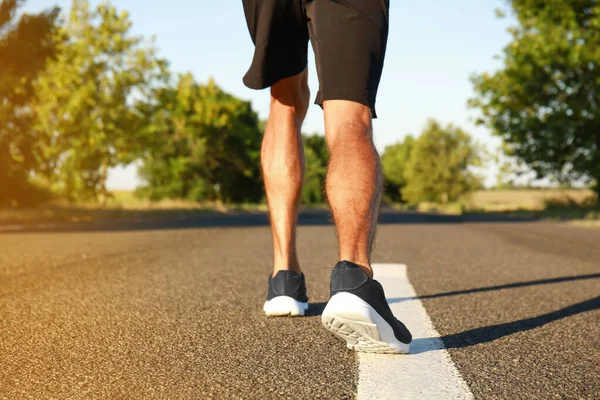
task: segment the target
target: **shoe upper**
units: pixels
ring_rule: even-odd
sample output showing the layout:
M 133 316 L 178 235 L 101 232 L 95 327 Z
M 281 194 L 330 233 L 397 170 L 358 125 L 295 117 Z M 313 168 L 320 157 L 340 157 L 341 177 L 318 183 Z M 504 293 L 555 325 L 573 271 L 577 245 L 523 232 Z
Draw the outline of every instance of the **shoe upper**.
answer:
M 410 332 L 403 323 L 396 319 L 388 305 L 382 285 L 377 281 L 370 278 L 364 272 L 358 265 L 348 261 L 341 261 L 336 264 L 331 276 L 330 287 L 330 295 L 332 296 L 341 292 L 346 292 L 357 296 L 374 308 L 377 313 L 392 327 L 395 336 L 401 343 L 410 344 L 412 340 L 412 336 Z
M 308 302 L 307 292 L 306 287 L 304 274 L 299 274 L 294 271 L 286 270 L 280 270 L 273 278 L 270 274 L 269 279 L 268 291 L 266 300 L 268 301 L 279 296 L 286 296 L 294 298 L 297 302 Z

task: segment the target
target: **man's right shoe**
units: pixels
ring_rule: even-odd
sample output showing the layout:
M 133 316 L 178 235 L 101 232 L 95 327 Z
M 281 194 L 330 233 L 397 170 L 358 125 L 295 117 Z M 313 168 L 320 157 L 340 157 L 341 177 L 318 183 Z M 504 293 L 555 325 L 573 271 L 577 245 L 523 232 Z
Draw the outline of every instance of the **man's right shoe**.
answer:
M 322 314 L 322 322 L 326 329 L 346 341 L 349 348 L 362 352 L 379 353 L 409 353 L 412 336 L 404 324 L 395 318 L 386 300 L 383 288 L 379 282 L 368 277 L 359 266 L 348 261 L 340 261 L 335 267 L 331 275 L 330 290 L 331 297 Z

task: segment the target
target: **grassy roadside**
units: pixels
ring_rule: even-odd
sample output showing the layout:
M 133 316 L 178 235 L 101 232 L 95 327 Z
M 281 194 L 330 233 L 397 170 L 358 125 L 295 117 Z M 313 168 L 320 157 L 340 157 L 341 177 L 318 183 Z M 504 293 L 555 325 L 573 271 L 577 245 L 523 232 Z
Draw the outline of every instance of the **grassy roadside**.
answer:
M 421 203 L 417 206 L 409 206 L 401 204 L 387 204 L 394 209 L 457 215 L 469 214 L 504 215 L 508 217 L 530 217 L 560 221 L 565 221 L 582 226 L 600 227 L 600 208 L 594 204 L 590 191 L 580 190 L 566 190 L 549 189 L 545 190 L 489 190 L 476 192 L 459 202 L 445 204 L 429 203 Z M 235 204 L 225 205 L 218 202 L 202 203 L 179 200 L 167 200 L 156 202 L 136 198 L 131 191 L 115 191 L 103 207 L 96 204 L 82 204 L 72 205 L 56 202 L 30 209 L 0 209 L 0 225 L 27 225 L 45 223 L 106 221 L 111 220 L 130 220 L 168 217 L 176 215 L 187 215 L 201 213 L 221 213 L 263 211 L 267 210 L 266 204 Z M 324 209 L 327 205 L 315 205 L 304 209 Z
M 584 227 L 596 228 L 600 228 L 600 218 L 595 218 L 597 219 L 592 219 L 576 220 L 570 221 L 571 224 Z
M 35 208 L 0 209 L 0 225 L 7 225 L 22 224 L 26 225 L 42 223 L 75 222 L 88 222 L 102 220 L 133 220 L 143 218 L 152 218 L 164 216 L 170 216 L 185 213 L 227 212 L 228 211 L 222 204 L 214 203 L 200 203 L 171 200 L 156 202 L 152 202 L 136 198 L 131 191 L 117 191 L 112 193 L 113 197 L 107 200 L 106 204 L 102 206 L 92 203 L 75 205 L 58 201 L 47 203 Z
M 212 208 L 204 207 L 177 209 L 130 209 L 110 206 L 102 207 L 76 206 L 66 206 L 53 204 L 49 204 L 35 208 L 27 209 L 6 209 L 0 210 L 0 225 L 27 225 L 43 223 L 72 222 L 87 222 L 103 220 L 133 220 L 143 218 L 161 217 L 181 214 L 219 212 Z
M 216 213 L 220 214 L 236 212 L 246 212 L 267 211 L 267 205 L 246 203 L 240 204 L 225 204 L 218 202 L 194 202 L 182 200 L 166 200 L 155 202 L 143 199 L 136 198 L 132 191 L 115 191 L 110 199 L 102 206 L 92 203 L 75 205 L 58 201 L 45 204 L 35 208 L 18 208 L 0 209 L 0 226 L 15 225 L 32 225 L 45 223 L 82 222 L 147 219 L 199 214 Z M 323 209 L 326 205 L 318 205 L 309 207 L 311 209 Z
M 585 190 L 538 189 L 540 190 L 487 190 L 475 192 L 460 201 L 446 204 L 432 203 L 421 203 L 417 206 L 409 206 L 398 204 L 392 204 L 393 208 L 401 210 L 413 210 L 423 212 L 434 212 L 452 215 L 476 215 L 480 214 L 513 217 L 523 217 L 559 221 L 567 221 L 574 224 L 584 226 L 600 226 L 600 207 L 596 204 L 593 192 Z
M 544 219 L 561 220 L 578 220 L 593 221 L 600 220 L 600 208 L 592 206 L 568 205 L 556 205 L 552 204 L 542 208 L 534 208 L 530 209 L 526 208 L 514 207 L 476 208 L 458 202 L 456 203 L 441 204 L 431 203 L 423 203 L 416 206 L 407 206 L 399 204 L 392 204 L 392 208 L 399 210 L 426 212 L 432 212 L 449 215 L 481 214 L 514 216 L 535 217 Z

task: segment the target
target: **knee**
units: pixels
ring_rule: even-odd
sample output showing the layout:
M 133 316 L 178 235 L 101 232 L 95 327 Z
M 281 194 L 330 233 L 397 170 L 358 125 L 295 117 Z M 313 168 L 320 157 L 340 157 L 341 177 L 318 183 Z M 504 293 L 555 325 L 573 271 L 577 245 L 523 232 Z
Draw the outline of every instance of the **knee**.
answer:
M 357 147 L 366 150 L 371 150 L 375 148 L 373 141 L 373 135 L 370 108 L 361 104 L 349 101 L 339 100 L 324 101 L 326 139 L 328 147 L 332 155 L 337 151 L 345 151 L 351 148 Z
M 279 110 L 284 110 L 293 112 L 295 114 L 305 115 L 307 111 L 310 99 L 310 91 L 308 85 L 307 69 L 300 74 L 280 80 L 271 87 L 271 112 L 276 112 Z

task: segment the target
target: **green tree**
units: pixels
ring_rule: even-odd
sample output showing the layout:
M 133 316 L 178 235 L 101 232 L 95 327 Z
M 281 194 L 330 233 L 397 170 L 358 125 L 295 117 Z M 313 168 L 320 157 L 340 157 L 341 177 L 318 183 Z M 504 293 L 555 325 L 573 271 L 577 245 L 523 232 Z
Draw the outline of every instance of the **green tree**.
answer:
M 258 118 L 250 104 L 222 91 L 212 80 L 206 85 L 197 84 L 190 73 L 179 77 L 176 87 L 167 88 L 161 91 L 153 110 L 149 114 L 153 116 L 149 125 L 150 135 L 156 139 L 144 153 L 140 175 L 147 184 L 138 190 L 138 194 L 156 200 L 164 198 L 180 198 L 198 201 L 205 200 L 220 200 L 226 202 L 259 201 L 262 195 L 259 164 L 261 137 Z
M 41 192 L 30 182 L 32 173 L 37 165 L 38 137 L 33 129 L 34 115 L 29 105 L 33 96 L 32 83 L 44 67 L 47 61 L 54 53 L 54 45 L 52 37 L 58 12 L 56 8 L 35 15 L 23 14 L 17 19 L 18 7 L 24 3 L 20 0 L 1 0 L 0 5 L 0 180 L 0 205 L 25 205 L 39 201 Z
M 144 116 L 133 104 L 152 99 L 154 86 L 165 77 L 165 63 L 156 56 L 156 49 L 147 44 L 143 38 L 131 34 L 131 22 L 127 12 L 120 12 L 107 1 L 92 9 L 86 0 L 74 0 L 71 10 L 65 23 L 54 36 L 57 48 L 56 58 L 51 61 L 35 83 L 36 97 L 34 108 L 37 118 L 36 128 L 43 142 L 40 171 L 51 184 L 54 190 L 72 200 L 97 200 L 99 193 L 104 199 L 108 195 L 106 184 L 108 169 L 121 163 L 127 163 L 135 159 L 146 145 L 143 128 L 146 123 Z
M 404 140 L 392 145 L 386 147 L 381 157 L 385 186 L 385 194 L 387 198 L 393 201 L 402 201 L 401 190 L 406 186 L 406 181 L 404 175 L 406 167 L 411 155 L 414 144 L 414 138 L 409 134 Z
M 481 123 L 487 124 L 506 143 L 507 153 L 525 162 L 541 177 L 547 177 L 562 182 L 582 179 L 590 182 L 595 181 L 596 192 L 600 192 L 600 2 L 593 0 L 511 0 L 511 4 L 518 21 L 518 26 L 509 29 L 513 39 L 504 50 L 504 68 L 493 74 L 484 73 L 473 78 L 474 85 L 477 96 L 470 101 L 471 105 L 480 109 L 482 113 Z
M 405 186 L 402 190 L 402 195 L 408 202 L 413 204 L 422 201 L 448 202 L 456 200 L 462 195 L 474 189 L 481 187 L 481 180 L 470 169 L 481 164 L 481 151 L 473 142 L 470 136 L 460 128 L 450 125 L 443 127 L 434 120 L 430 120 L 421 135 L 414 142 L 410 158 L 404 170 Z
M 329 154 L 326 142 L 324 135 L 315 134 L 309 135 L 303 135 L 304 148 L 306 164 L 305 178 L 302 193 L 302 200 L 304 204 L 320 204 L 325 202 L 323 184 L 325 180 Z

